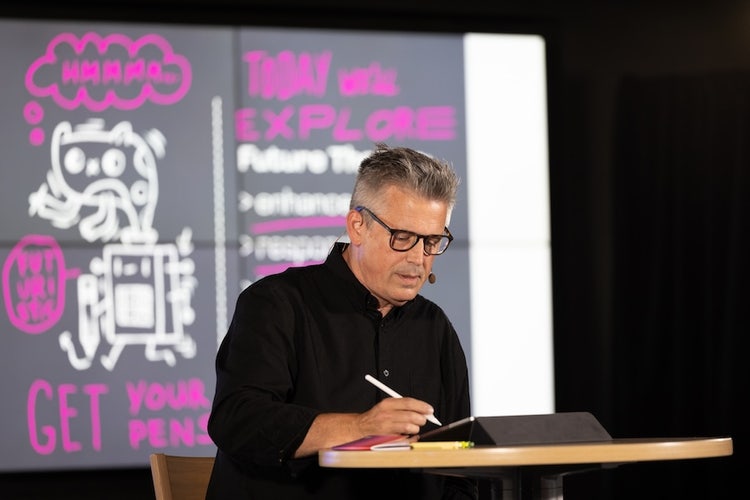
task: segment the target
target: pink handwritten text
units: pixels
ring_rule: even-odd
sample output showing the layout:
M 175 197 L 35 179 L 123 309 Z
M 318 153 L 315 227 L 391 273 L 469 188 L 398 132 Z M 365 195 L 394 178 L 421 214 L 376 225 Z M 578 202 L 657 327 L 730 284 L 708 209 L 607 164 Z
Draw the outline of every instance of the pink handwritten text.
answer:
M 135 417 L 139 416 L 143 411 L 157 414 L 148 418 L 132 418 L 128 424 L 129 440 L 131 448 L 138 449 L 145 442 L 151 448 L 159 448 L 183 446 L 193 447 L 197 445 L 208 445 L 212 443 L 207 431 L 209 411 L 205 411 L 197 415 L 185 415 L 181 417 L 168 417 L 157 415 L 165 410 L 195 410 L 210 409 L 211 403 L 206 395 L 204 382 L 196 377 L 191 379 L 165 383 L 140 381 L 125 383 L 129 402 L 129 413 Z
M 130 446 L 134 449 L 140 449 L 142 443 L 146 442 L 149 448 L 165 448 L 170 446 L 175 447 L 183 446 L 192 447 L 199 445 L 203 446 L 213 444 L 207 432 L 209 413 L 206 412 L 196 417 L 188 416 L 181 418 L 168 418 L 158 417 L 146 419 L 131 419 L 128 425 L 130 441 Z
M 203 381 L 197 378 L 164 383 L 140 381 L 136 382 L 126 382 L 126 389 L 129 401 L 129 413 L 136 417 L 142 409 L 156 412 L 168 407 L 175 410 L 209 408 L 211 403 L 205 394 L 205 385 Z
M 79 414 L 79 408 L 88 410 L 90 434 L 86 443 L 94 450 L 101 451 L 102 443 L 100 412 L 100 397 L 108 392 L 108 387 L 104 384 L 87 384 L 81 387 L 82 397 L 74 384 L 61 384 L 55 387 L 48 381 L 40 379 L 33 382 L 28 392 L 27 407 L 27 419 L 30 443 L 36 452 L 43 455 L 49 455 L 56 451 L 59 444 L 66 453 L 83 451 L 83 442 L 73 438 L 71 430 L 71 421 L 85 416 Z M 40 424 L 38 415 L 54 415 L 56 409 L 58 418 L 53 418 L 48 424 Z
M 347 70 L 343 69 L 338 71 L 339 87 L 339 93 L 344 96 L 369 95 L 394 96 L 400 92 L 396 82 L 397 78 L 397 74 L 395 70 L 381 68 L 380 63 L 374 62 L 367 67 L 357 68 Z
M 5 307 L 11 323 L 19 330 L 32 334 L 37 334 L 47 330 L 59 320 L 65 307 L 65 281 L 80 275 L 80 269 L 66 269 L 63 253 L 54 237 L 43 235 L 27 235 L 20 240 L 11 251 L 3 266 L 2 283 L 3 287 Z
M 332 57 L 331 51 L 327 51 L 320 54 L 313 54 L 306 52 L 296 54 L 291 51 L 283 51 L 275 56 L 270 56 L 264 51 L 251 51 L 244 54 L 243 59 L 247 64 L 248 85 L 247 90 L 249 96 L 270 100 L 275 98 L 283 101 L 299 95 L 307 95 L 321 97 L 325 95 L 330 64 Z
M 445 141 L 455 139 L 457 132 L 457 122 L 455 108 L 451 106 L 431 106 L 415 108 L 402 106 L 391 109 L 382 109 L 374 110 L 359 123 L 353 123 L 351 107 L 344 107 L 338 110 L 330 104 L 308 104 L 296 107 L 289 105 L 278 111 L 268 109 L 242 108 L 235 111 L 235 134 L 238 141 L 251 142 L 263 139 L 269 141 L 277 139 L 310 139 L 313 132 L 318 131 L 330 132 L 333 139 L 340 142 L 366 140 L 373 142 L 384 142 L 390 140 L 420 140 Z

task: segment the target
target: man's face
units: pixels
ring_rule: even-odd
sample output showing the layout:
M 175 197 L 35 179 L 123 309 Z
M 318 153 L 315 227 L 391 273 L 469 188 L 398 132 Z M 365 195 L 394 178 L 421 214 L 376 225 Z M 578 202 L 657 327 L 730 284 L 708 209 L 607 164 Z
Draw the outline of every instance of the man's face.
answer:
M 414 298 L 421 288 L 431 271 L 435 256 L 424 254 L 424 242 L 421 238 L 414 247 L 407 251 L 395 251 L 390 246 L 391 235 L 387 229 L 375 221 L 365 209 L 350 217 L 361 217 L 356 236 L 352 241 L 353 249 L 351 267 L 357 277 L 379 301 L 381 308 L 389 310 L 391 306 L 398 306 Z M 418 234 L 426 235 L 443 234 L 447 219 L 448 207 L 445 203 L 418 197 L 412 193 L 396 187 L 388 187 L 378 201 L 377 206 L 367 207 L 384 223 L 392 229 L 408 230 Z

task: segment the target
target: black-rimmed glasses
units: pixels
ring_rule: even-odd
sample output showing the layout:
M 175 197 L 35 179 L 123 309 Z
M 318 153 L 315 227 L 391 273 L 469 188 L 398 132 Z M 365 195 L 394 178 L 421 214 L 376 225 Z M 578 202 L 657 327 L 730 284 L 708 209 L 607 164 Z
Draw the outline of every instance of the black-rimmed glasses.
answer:
M 427 255 L 439 255 L 445 252 L 453 239 L 452 235 L 447 227 L 443 228 L 446 234 L 424 235 L 401 229 L 393 229 L 376 216 L 371 210 L 363 206 L 358 206 L 354 209 L 359 212 L 366 211 L 373 219 L 390 233 L 390 246 L 394 251 L 405 252 L 411 250 L 421 238 L 424 243 L 423 252 Z

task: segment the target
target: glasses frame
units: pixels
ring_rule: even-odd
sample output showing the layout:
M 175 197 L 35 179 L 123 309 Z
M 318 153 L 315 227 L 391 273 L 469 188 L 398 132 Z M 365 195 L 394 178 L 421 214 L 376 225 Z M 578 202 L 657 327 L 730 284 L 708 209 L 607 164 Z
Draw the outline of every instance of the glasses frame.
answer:
M 414 248 L 420 240 L 423 240 L 423 252 L 426 256 L 435 255 L 441 255 L 447 250 L 454 238 L 447 226 L 444 228 L 445 234 L 440 234 L 424 235 L 407 230 L 401 229 L 395 229 L 390 227 L 384 222 L 371 210 L 364 206 L 358 206 L 354 208 L 358 212 L 366 211 L 371 217 L 375 221 L 390 233 L 389 245 L 392 250 L 399 252 L 407 252 Z M 425 243 L 427 238 L 434 238 L 432 237 L 443 238 L 447 238 L 448 242 L 441 252 L 435 253 L 428 252 Z M 405 233 L 416 236 L 413 244 L 408 248 L 400 249 L 394 247 L 394 241 L 397 233 Z

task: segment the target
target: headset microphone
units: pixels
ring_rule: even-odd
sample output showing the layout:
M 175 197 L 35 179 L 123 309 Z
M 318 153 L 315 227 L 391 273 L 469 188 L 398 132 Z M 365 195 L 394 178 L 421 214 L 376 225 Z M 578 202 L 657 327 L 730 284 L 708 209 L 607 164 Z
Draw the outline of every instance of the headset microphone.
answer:
M 436 277 L 434 273 L 430 272 L 428 276 L 428 280 L 430 284 L 434 284 L 436 281 Z

